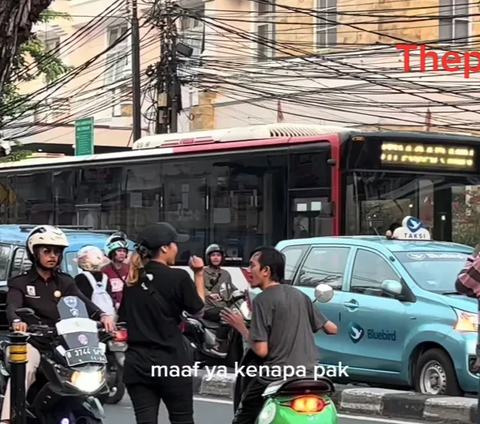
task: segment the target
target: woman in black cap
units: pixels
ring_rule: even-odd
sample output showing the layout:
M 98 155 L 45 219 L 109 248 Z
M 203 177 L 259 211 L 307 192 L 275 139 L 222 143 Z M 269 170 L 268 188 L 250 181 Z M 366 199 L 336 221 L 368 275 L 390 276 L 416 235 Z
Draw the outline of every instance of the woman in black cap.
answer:
M 172 424 L 193 424 L 193 376 L 182 377 L 182 372 L 192 366 L 179 325 L 183 310 L 193 315 L 202 313 L 204 306 L 203 260 L 198 257 L 191 257 L 189 265 L 195 276 L 195 284 L 185 270 L 173 268 L 178 250 L 177 243 L 187 241 L 189 236 L 179 234 L 169 223 L 158 223 L 145 228 L 140 237 L 130 264 L 130 271 L 119 311 L 119 321 L 126 323 L 128 335 L 128 349 L 126 353 L 124 372 L 124 381 L 133 404 L 137 424 L 156 424 L 161 400 L 165 403 Z

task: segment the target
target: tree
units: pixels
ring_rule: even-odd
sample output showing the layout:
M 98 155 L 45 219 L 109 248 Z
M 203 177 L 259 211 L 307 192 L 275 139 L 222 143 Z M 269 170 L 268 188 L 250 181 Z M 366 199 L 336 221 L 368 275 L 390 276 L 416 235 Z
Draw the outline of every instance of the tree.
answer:
M 0 92 L 3 92 L 3 86 L 8 80 L 12 67 L 13 61 L 19 51 L 20 47 L 30 39 L 33 25 L 38 22 L 41 15 L 51 4 L 53 0 L 0 0 Z
M 5 81 L 0 96 L 0 105 L 7 109 L 5 114 L 13 118 L 27 110 L 32 110 L 32 105 L 23 102 L 18 90 L 20 84 L 26 82 L 31 81 L 39 77 L 43 77 L 48 85 L 70 70 L 55 53 L 51 53 L 47 51 L 43 42 L 37 38 L 36 34 L 31 33 L 30 37 L 20 46 L 17 54 L 12 58 L 11 69 L 8 77 Z M 71 19 L 68 14 L 55 12 L 47 10 L 40 14 L 37 22 L 46 23 L 60 18 Z M 1 128 L 2 114 L 0 111 L 0 126 Z M 33 66 L 28 65 L 33 61 Z
M 17 53 L 12 59 L 9 73 L 0 92 L 0 129 L 2 126 L 3 116 L 2 109 L 9 117 L 14 119 L 25 112 L 25 110 L 32 110 L 32 105 L 23 101 L 23 97 L 19 93 L 19 85 L 23 82 L 31 81 L 42 76 L 47 84 L 52 82 L 70 70 L 70 67 L 66 66 L 54 53 L 52 54 L 46 50 L 45 45 L 34 33 L 30 33 L 29 37 L 19 48 Z M 16 146 L 9 156 L 0 158 L 0 162 L 21 160 L 29 156 L 32 152 L 24 150 L 22 144 L 15 140 L 13 141 Z M 38 22 L 46 23 L 59 18 L 71 19 L 69 15 L 48 10 L 44 10 L 38 18 Z M 28 66 L 31 62 L 33 66 Z
M 453 199 L 452 206 L 453 241 L 455 242 L 465 244 L 474 247 L 480 242 L 480 191 L 478 186 L 467 189 L 464 195 Z

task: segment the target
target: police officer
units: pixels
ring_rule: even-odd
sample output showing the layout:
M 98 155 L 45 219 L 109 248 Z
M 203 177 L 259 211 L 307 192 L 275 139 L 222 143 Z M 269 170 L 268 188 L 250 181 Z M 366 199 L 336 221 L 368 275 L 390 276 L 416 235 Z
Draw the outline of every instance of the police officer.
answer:
M 228 306 L 226 302 L 221 298 L 219 293 L 222 283 L 226 283 L 230 294 L 235 290 L 230 273 L 228 271 L 221 268 L 225 258 L 225 251 L 219 244 L 212 244 L 206 248 L 205 257 L 207 266 L 204 269 L 205 299 L 205 309 L 203 318 L 209 320 L 217 322 L 221 322 L 220 313 L 224 308 Z M 225 343 L 230 328 L 226 324 L 217 329 L 216 336 L 216 350 L 225 353 L 226 348 Z
M 29 272 L 13 278 L 8 282 L 7 307 L 7 319 L 15 332 L 27 332 L 27 323 L 21 321 L 20 317 L 16 314 L 16 310 L 23 307 L 31 308 L 44 325 L 53 326 L 60 320 L 57 305 L 60 298 L 66 296 L 76 296 L 84 302 L 91 318 L 101 321 L 109 332 L 114 331 L 114 323 L 112 318 L 107 315 L 81 293 L 70 275 L 62 273 L 59 268 L 62 260 L 64 249 L 69 246 L 67 238 L 61 230 L 55 227 L 46 225 L 35 227 L 28 236 L 26 243 L 26 248 L 28 256 L 33 265 Z M 26 391 L 35 382 L 35 373 L 40 363 L 40 350 L 45 347 L 40 338 L 31 337 L 27 346 L 28 361 L 26 365 Z M 7 385 L 1 416 L 1 422 L 8 422 L 10 415 L 10 379 Z

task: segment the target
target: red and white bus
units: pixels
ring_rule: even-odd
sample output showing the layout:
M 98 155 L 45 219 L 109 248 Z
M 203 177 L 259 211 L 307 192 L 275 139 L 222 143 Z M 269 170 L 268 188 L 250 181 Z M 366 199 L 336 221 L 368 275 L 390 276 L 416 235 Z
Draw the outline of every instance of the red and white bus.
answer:
M 93 229 L 121 229 L 133 238 L 146 224 L 165 220 L 190 235 L 190 241 L 180 248 L 179 261 L 184 261 L 192 254 L 202 255 L 207 245 L 214 242 L 222 244 L 230 256 L 247 260 L 251 250 L 259 245 L 272 245 L 283 239 L 317 236 L 365 234 L 384 234 L 391 225 L 409 214 L 420 218 L 436 240 L 466 242 L 474 236 L 467 226 L 474 210 L 471 203 L 480 184 L 479 152 L 480 138 L 464 135 L 427 132 L 365 132 L 348 128 L 295 124 L 274 124 L 200 132 L 167 134 L 145 137 L 136 142 L 132 151 L 118 153 L 48 159 L 33 159 L 0 165 L 0 223 L 49 223 L 59 225 L 89 226 Z

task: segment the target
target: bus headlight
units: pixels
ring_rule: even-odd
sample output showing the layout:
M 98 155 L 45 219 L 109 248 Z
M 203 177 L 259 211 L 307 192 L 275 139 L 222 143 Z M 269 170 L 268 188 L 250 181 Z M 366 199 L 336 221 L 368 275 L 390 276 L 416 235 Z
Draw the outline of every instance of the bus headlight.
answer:
M 454 309 L 457 316 L 457 320 L 454 329 L 461 332 L 478 332 L 478 314 L 464 311 L 458 309 Z
M 71 380 L 71 384 L 77 388 L 77 389 L 86 393 L 92 393 L 98 390 L 102 385 L 104 380 L 102 371 L 88 372 L 75 371 L 72 375 Z

